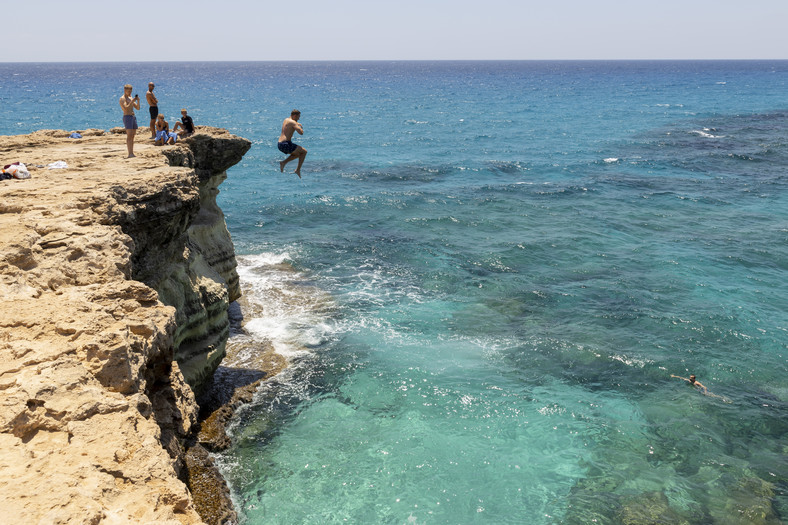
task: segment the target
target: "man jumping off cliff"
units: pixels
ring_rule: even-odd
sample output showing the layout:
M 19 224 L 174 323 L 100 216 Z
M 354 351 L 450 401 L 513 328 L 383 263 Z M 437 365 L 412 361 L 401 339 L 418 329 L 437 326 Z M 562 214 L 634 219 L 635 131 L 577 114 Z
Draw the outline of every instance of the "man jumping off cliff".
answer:
M 300 111 L 294 108 L 289 118 L 284 119 L 280 136 L 278 140 L 278 149 L 283 153 L 290 155 L 285 160 L 280 162 L 280 172 L 283 172 L 286 164 L 298 158 L 298 162 L 297 167 L 294 173 L 301 179 L 300 171 L 307 154 L 307 150 L 291 141 L 294 132 L 298 132 L 302 136 L 304 132 L 303 127 L 298 121 L 300 118 Z

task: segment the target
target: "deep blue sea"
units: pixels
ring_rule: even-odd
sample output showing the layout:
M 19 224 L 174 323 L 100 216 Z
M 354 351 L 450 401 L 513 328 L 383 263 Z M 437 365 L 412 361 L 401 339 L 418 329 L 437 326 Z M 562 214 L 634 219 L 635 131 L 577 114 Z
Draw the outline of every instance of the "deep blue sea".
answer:
M 18 134 L 42 128 L 109 128 L 121 125 L 118 97 L 128 81 L 142 97 L 151 79 L 171 126 L 184 106 L 196 123 L 223 127 L 254 142 L 251 151 L 229 173 L 218 197 L 239 255 L 239 271 L 248 304 L 245 329 L 229 343 L 253 349 L 268 342 L 291 360 L 292 367 L 259 390 L 257 400 L 236 416 L 233 448 L 218 458 L 245 524 L 574 524 L 597 523 L 774 524 L 788 517 L 788 61 L 685 62 L 370 62 L 62 64 L 0 64 L 0 134 Z M 301 178 L 279 171 L 276 144 L 281 123 L 294 107 L 301 110 L 305 135 L 294 139 L 309 150 Z M 671 376 L 696 374 L 707 393 Z M 148 123 L 145 102 L 139 122 Z

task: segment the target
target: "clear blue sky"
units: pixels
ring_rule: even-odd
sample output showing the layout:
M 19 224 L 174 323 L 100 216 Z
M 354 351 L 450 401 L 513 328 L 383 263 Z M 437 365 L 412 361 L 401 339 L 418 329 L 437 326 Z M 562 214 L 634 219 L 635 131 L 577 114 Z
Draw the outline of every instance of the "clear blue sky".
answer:
M 8 32 L 0 46 L 0 62 L 27 61 L 171 61 L 220 60 L 407 60 L 430 59 L 788 59 L 788 0 L 300 0 L 284 1 L 238 0 L 147 0 L 124 2 L 101 0 L 22 0 L 4 2 L 2 17 Z

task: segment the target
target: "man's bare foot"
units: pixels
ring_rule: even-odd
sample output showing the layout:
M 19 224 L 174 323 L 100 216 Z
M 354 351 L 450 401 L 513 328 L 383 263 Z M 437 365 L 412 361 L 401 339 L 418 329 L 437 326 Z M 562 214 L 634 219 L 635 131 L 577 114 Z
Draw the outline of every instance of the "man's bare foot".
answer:
M 133 154 L 129 154 L 127 158 L 134 158 L 137 157 Z
M 301 176 L 300 171 L 296 170 L 294 173 L 299 177 L 300 180 Z
M 283 172 L 285 163 L 285 161 L 280 161 L 280 172 Z

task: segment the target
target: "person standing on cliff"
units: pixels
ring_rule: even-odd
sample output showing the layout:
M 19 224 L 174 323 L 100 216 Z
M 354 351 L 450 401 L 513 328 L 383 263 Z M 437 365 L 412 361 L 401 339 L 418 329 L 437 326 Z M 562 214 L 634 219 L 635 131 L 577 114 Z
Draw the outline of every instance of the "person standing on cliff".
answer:
M 148 86 L 148 90 L 146 94 L 146 100 L 149 105 L 151 138 L 154 139 L 156 138 L 156 130 L 155 126 L 157 117 L 159 112 L 158 109 L 158 101 L 156 97 L 153 92 L 155 86 L 153 82 L 149 82 Z
M 123 112 L 123 121 L 126 134 L 126 139 L 128 154 L 128 158 L 136 157 L 133 152 L 134 138 L 138 127 L 136 117 L 134 114 L 134 109 L 140 110 L 140 101 L 139 96 L 135 94 L 133 99 L 131 95 L 133 87 L 129 84 L 124 85 L 124 94 L 120 97 L 119 102 Z
M 284 119 L 280 136 L 278 140 L 278 149 L 283 153 L 289 155 L 285 160 L 280 162 L 280 172 L 283 172 L 286 164 L 293 160 L 298 159 L 297 167 L 294 173 L 301 179 L 300 171 L 307 154 L 307 150 L 291 141 L 294 132 L 298 132 L 302 136 L 304 132 L 303 127 L 298 121 L 300 118 L 300 110 L 293 109 L 289 118 Z

